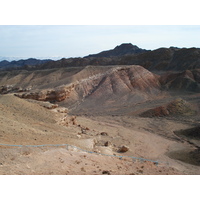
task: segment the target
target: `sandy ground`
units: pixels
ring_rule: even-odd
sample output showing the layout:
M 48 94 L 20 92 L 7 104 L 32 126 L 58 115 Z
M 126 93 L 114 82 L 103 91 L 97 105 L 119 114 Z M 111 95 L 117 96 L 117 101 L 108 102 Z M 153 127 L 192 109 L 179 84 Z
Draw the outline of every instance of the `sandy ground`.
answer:
M 24 148 L 1 150 L 0 174 L 16 174 L 23 175 L 25 174 L 30 175 L 34 174 L 41 175 L 50 175 L 54 174 L 59 175 L 120 175 L 132 175 L 155 174 L 153 175 L 162 174 L 181 174 L 175 169 L 167 166 L 160 165 L 156 165 L 151 162 L 142 162 L 126 158 L 121 159 L 112 157 L 97 155 L 81 152 L 77 152 L 73 150 L 68 150 L 64 148 L 54 148 L 50 149 L 34 148 L 28 148 L 24 147 Z
M 78 151 L 74 149 L 69 149 L 57 147 L 46 147 L 42 148 L 34 147 L 23 147 L 13 148 L 1 146 L 0 153 L 0 174 L 96 174 L 200 174 L 200 167 L 177 159 L 170 158 L 169 153 L 175 151 L 179 151 L 188 149 L 188 151 L 194 149 L 193 145 L 178 138 L 173 133 L 174 130 L 185 129 L 191 127 L 191 124 L 183 123 L 177 121 L 166 119 L 141 118 L 132 116 L 78 116 L 75 121 L 71 120 L 73 117 L 64 113 L 55 112 L 52 110 L 47 109 L 36 103 L 21 99 L 12 95 L 4 95 L 0 97 L 0 122 L 1 126 L 0 133 L 0 143 L 5 144 L 31 145 L 50 144 L 71 144 L 86 150 L 110 155 L 131 156 L 155 160 L 161 162 L 158 166 L 151 162 L 142 162 L 126 158 L 121 159 L 114 157 L 105 156 Z M 123 144 L 130 149 L 124 153 L 119 153 L 118 150 Z

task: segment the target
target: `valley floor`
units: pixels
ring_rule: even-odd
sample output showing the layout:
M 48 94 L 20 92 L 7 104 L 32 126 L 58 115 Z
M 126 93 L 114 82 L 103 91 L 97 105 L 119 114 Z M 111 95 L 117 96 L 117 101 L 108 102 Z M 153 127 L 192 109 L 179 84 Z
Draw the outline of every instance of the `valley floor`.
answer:
M 94 153 L 88 153 L 75 148 L 57 147 L 10 147 L 0 146 L 0 174 L 93 174 L 125 174 L 129 175 L 148 174 L 200 174 L 200 168 L 199 153 L 196 149 L 199 144 L 199 139 L 189 139 L 181 137 L 173 132 L 175 131 L 190 128 L 195 126 L 194 121 L 171 120 L 166 118 L 144 118 L 131 115 L 111 116 L 113 115 L 97 116 L 79 116 L 75 117 L 63 112 L 59 112 L 55 109 L 47 109 L 35 102 L 19 98 L 9 94 L 0 96 L 0 121 L 1 125 L 0 134 L 0 144 L 23 145 L 62 144 L 69 144 Z M 142 161 L 126 157 L 121 159 L 112 155 L 121 156 L 130 156 L 158 161 L 158 165 L 149 161 Z M 128 151 L 122 153 L 118 150 L 123 146 L 128 147 Z M 111 156 L 98 155 L 98 153 L 105 154 Z

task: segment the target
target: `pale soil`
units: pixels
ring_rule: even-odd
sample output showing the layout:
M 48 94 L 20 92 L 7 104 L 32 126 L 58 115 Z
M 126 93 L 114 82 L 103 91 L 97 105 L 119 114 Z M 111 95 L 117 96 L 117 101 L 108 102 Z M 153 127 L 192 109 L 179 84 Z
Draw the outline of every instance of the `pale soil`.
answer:
M 180 174 L 177 170 L 173 168 L 160 165 L 157 166 L 150 162 L 144 162 L 134 161 L 134 162 L 130 159 L 122 159 L 98 155 L 90 154 L 82 152 L 78 152 L 71 150 L 69 151 L 63 148 L 42 149 L 42 148 L 20 148 L 16 149 L 2 149 L 0 154 L 1 158 L 0 169 L 0 174 L 16 174 L 21 175 L 25 174 L 30 175 L 34 174 L 37 175 L 49 175 L 53 174 L 60 175 L 100 175 L 104 174 L 115 175 L 132 175 L 155 174 L 153 175 L 162 174 Z
M 35 103 L 10 95 L 2 95 L 0 99 L 0 143 L 5 144 L 31 145 L 35 144 L 69 144 L 74 145 L 83 149 L 111 155 L 119 155 L 139 157 L 155 160 L 162 163 L 157 166 L 150 162 L 133 162 L 132 159 L 122 159 L 81 152 L 77 152 L 73 149 L 69 149 L 57 147 L 41 148 L 26 148 L 28 147 L 10 148 L 1 146 L 0 153 L 0 174 L 103 174 L 101 173 L 110 174 L 200 174 L 200 167 L 170 158 L 167 153 L 174 151 L 179 151 L 187 149 L 194 149 L 193 145 L 181 140 L 174 135 L 173 131 L 191 127 L 190 124 L 164 119 L 143 118 L 128 116 L 78 116 L 73 125 L 72 117 L 64 113 L 58 113 L 47 109 Z M 129 150 L 125 153 L 118 153 L 118 148 L 123 145 L 129 146 Z M 108 135 L 100 135 L 105 131 Z M 109 145 L 105 146 L 106 141 Z M 67 120 L 68 124 L 63 119 Z

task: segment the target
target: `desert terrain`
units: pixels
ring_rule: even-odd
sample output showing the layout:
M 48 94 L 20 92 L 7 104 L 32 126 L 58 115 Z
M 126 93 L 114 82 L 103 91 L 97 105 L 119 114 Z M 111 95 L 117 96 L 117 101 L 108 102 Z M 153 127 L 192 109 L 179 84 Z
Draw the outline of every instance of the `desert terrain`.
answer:
M 164 72 L 150 71 L 139 65 L 118 65 L 94 66 L 88 66 L 44 69 L 0 71 L 0 128 L 0 174 L 68 174 L 73 175 L 90 174 L 123 175 L 168 174 L 200 174 L 200 144 L 199 140 L 200 120 L 199 113 L 200 109 L 199 76 L 199 69 L 179 72 Z

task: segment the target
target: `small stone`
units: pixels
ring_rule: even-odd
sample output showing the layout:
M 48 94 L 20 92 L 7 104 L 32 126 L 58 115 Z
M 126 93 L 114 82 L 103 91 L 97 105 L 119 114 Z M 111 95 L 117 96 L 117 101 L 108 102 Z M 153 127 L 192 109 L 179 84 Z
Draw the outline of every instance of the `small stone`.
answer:
M 128 147 L 123 145 L 123 146 L 119 148 L 118 152 L 123 153 L 128 151 L 130 149 Z
M 108 133 L 104 132 L 99 133 L 103 136 L 108 136 Z
M 102 174 L 105 174 L 110 175 L 112 173 L 108 172 L 110 171 L 104 170 L 103 169 Z
M 138 170 L 138 173 L 142 174 L 143 172 L 143 170 Z
M 76 121 L 72 121 L 73 125 L 77 125 L 77 122 Z
M 110 142 L 108 141 L 106 142 L 105 142 L 104 146 L 109 146 L 110 144 Z
M 83 167 L 82 166 L 81 171 L 86 172 L 85 168 Z
M 86 130 L 85 129 L 81 129 L 82 134 L 86 134 Z

